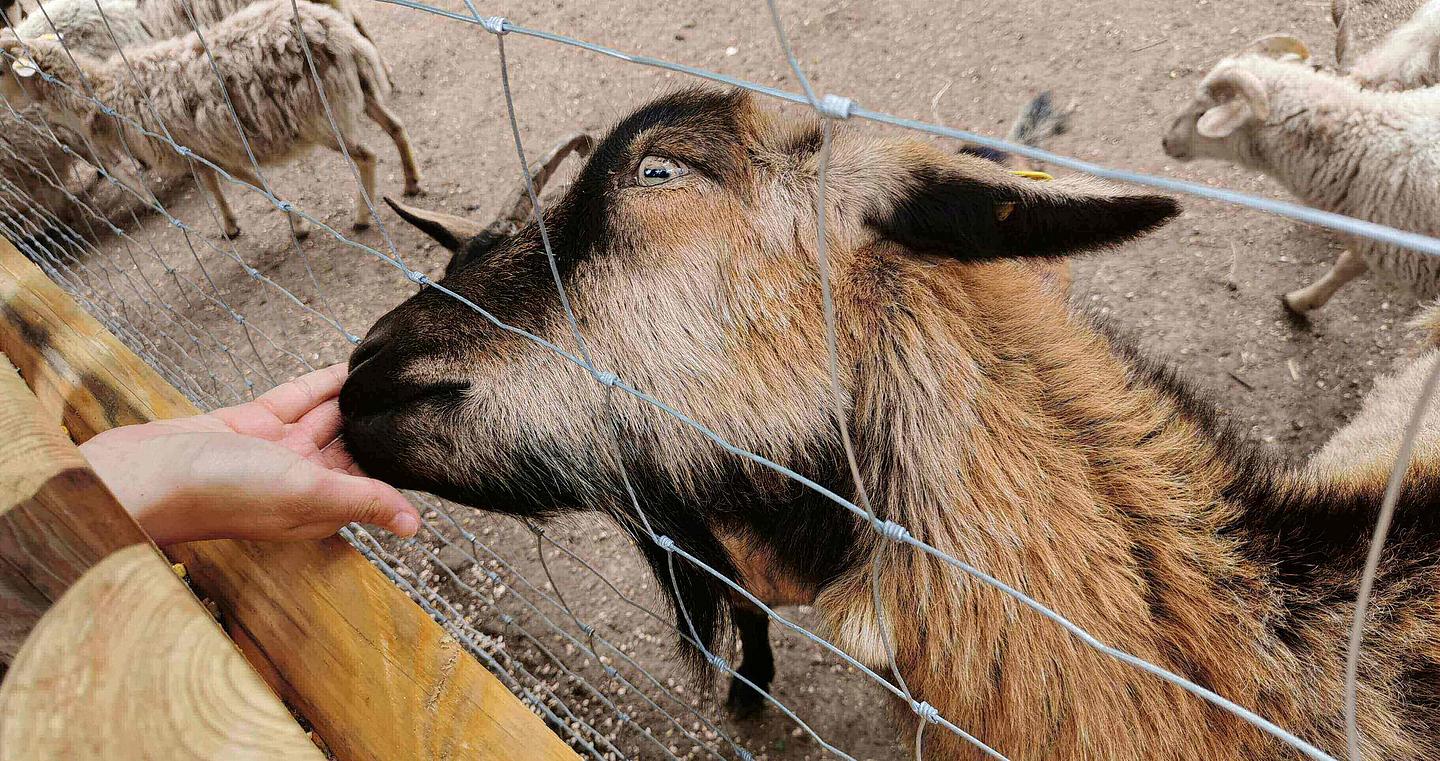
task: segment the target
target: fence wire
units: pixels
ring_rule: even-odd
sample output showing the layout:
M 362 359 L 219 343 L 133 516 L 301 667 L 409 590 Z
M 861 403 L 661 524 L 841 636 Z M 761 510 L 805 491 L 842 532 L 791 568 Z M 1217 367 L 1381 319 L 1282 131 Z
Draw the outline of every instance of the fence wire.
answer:
M 244 145 L 249 168 L 224 167 L 177 141 L 153 102 L 144 114 L 121 113 L 99 98 L 88 79 L 77 88 L 43 70 L 34 75 L 92 105 L 121 132 L 154 141 L 184 158 L 188 183 L 203 200 L 206 218 L 199 225 L 175 215 L 162 198 L 173 197 L 124 141 L 123 169 L 105 160 L 84 134 L 50 123 L 39 110 L 0 100 L 0 234 L 9 239 L 116 335 L 203 409 L 239 402 L 321 361 L 317 349 L 353 346 L 360 338 L 343 323 L 331 283 L 314 267 L 297 225 L 306 223 L 344 246 L 391 265 L 405 280 L 452 297 L 498 328 L 521 336 L 580 368 L 605 390 L 608 444 L 623 449 L 613 395 L 624 394 L 678 421 L 736 457 L 771 470 L 819 494 L 861 520 L 888 543 L 874 557 L 870 580 L 881 631 L 887 631 L 879 598 L 879 570 L 887 552 L 923 552 L 1011 598 L 1065 630 L 1088 647 L 1169 683 L 1247 722 L 1312 759 L 1334 760 L 1322 750 L 1251 710 L 1170 671 L 1107 644 L 1021 589 L 918 539 L 905 525 L 880 518 L 871 505 L 847 429 L 825 230 L 826 178 L 833 122 L 863 120 L 961 140 L 1099 177 L 1244 207 L 1437 256 L 1439 239 L 1282 201 L 1100 165 L 1025 145 L 869 109 L 844 96 L 817 94 L 786 37 L 782 9 L 766 0 L 777 46 L 804 92 L 797 94 L 683 64 L 637 55 L 483 14 L 468 0 L 465 14 L 410 0 L 375 0 L 483 30 L 494 37 L 503 100 L 520 173 L 574 344 L 574 352 L 506 322 L 405 263 L 364 185 L 302 34 L 300 47 L 331 130 L 383 243 L 383 250 L 345 236 L 315 213 L 277 195 L 262 168 L 190 0 L 174 0 L 194 34 L 225 99 L 220 106 Z M 532 178 L 513 96 L 504 36 L 517 34 L 741 89 L 811 108 L 823 123 L 816 206 L 818 259 L 831 400 L 857 496 L 853 502 L 799 473 L 734 443 L 592 359 L 551 249 L 541 192 Z M 353 524 L 341 533 L 576 749 L 591 758 L 752 758 L 757 751 L 716 719 L 706 700 L 626 650 L 631 631 L 572 607 L 564 579 L 642 616 L 643 625 L 690 642 L 719 674 L 747 681 L 722 655 L 707 650 L 682 603 L 680 628 L 631 590 L 632 582 L 609 578 L 582 548 L 534 524 L 486 539 L 467 510 L 419 494 L 423 527 L 418 538 L 392 542 Z M 801 623 L 779 614 L 741 585 L 654 529 L 618 457 L 630 504 L 650 540 L 666 554 L 675 599 L 682 600 L 674 571 L 679 562 L 711 576 L 789 631 L 911 707 L 917 718 L 914 758 L 922 759 L 928 726 L 954 734 L 988 757 L 1004 759 L 1006 754 L 952 722 L 907 686 L 888 640 L 888 677 L 874 671 Z M 253 266 L 224 235 L 223 213 L 205 189 L 211 175 L 286 214 L 291 247 L 306 276 L 295 289 Z M 1440 379 L 1437 362 L 1408 425 L 1381 509 L 1361 586 L 1348 653 L 1345 698 L 1350 759 L 1359 759 L 1355 687 L 1368 597 L 1421 419 Z M 790 706 L 766 692 L 763 697 L 800 732 L 836 758 L 853 758 L 803 719 L 806 706 Z M 94 7 L 131 82 L 140 83 L 110 17 L 118 6 L 95 0 Z M 188 252 L 189 264 L 172 263 L 155 239 L 162 232 Z M 245 315 L 282 312 L 276 336 Z M 160 233 L 142 222 L 135 208 L 152 210 L 166 225 Z M 19 81 L 14 56 L 0 54 L 5 76 Z M 223 289 L 235 276 L 254 285 L 251 293 Z M 66 33 L 42 6 L 38 11 L 63 42 Z M 232 325 L 221 331 L 208 326 L 216 315 Z M 290 0 L 298 30 L 302 0 Z M 290 323 L 308 328 L 300 335 L 285 329 Z

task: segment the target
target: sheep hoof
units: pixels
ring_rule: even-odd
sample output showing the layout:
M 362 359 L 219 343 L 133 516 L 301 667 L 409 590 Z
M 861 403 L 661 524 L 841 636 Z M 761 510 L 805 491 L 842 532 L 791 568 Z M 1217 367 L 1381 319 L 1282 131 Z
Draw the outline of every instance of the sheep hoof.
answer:
M 222 237 L 227 240 L 235 240 L 243 233 L 239 227 L 233 228 L 222 232 Z
M 369 218 L 355 220 L 351 228 L 356 231 L 361 231 L 368 230 L 371 226 L 371 222 Z
M 414 197 L 424 195 L 424 191 L 418 184 L 413 186 L 407 186 L 403 192 L 404 196 L 409 197 Z
M 755 718 L 762 713 L 766 703 L 764 696 L 753 687 L 737 679 L 732 679 L 726 702 L 727 710 L 733 718 L 742 720 Z
M 1304 317 L 1311 311 L 1316 307 L 1310 306 L 1297 305 L 1292 294 L 1284 294 L 1278 297 L 1284 309 L 1292 315 L 1299 317 Z

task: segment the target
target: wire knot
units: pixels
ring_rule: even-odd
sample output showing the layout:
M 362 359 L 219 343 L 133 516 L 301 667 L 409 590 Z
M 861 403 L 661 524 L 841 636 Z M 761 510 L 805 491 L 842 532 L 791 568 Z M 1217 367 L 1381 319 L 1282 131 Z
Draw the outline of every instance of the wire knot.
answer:
M 706 659 L 715 669 L 722 671 L 728 671 L 728 664 L 724 658 L 712 653 L 706 653 Z
M 922 701 L 912 702 L 912 708 L 916 714 L 929 723 L 938 723 L 940 719 L 940 714 L 939 710 L 927 702 Z
M 588 637 L 592 636 L 596 633 L 594 627 L 585 623 L 580 623 L 579 626 L 581 633 Z
M 619 376 L 615 373 L 606 371 L 597 371 L 592 374 L 594 380 L 607 387 L 614 388 L 619 384 L 620 380 Z
M 426 287 L 432 283 L 427 276 L 418 271 L 412 270 L 406 272 L 406 277 L 413 282 L 423 287 Z
M 294 212 L 295 208 L 291 202 L 281 200 L 276 203 L 276 207 L 280 210 L 289 213 Z
M 504 27 L 508 20 L 501 16 L 489 16 L 487 17 L 482 17 L 480 21 L 481 25 L 488 31 L 496 35 L 504 35 L 509 32 Z
M 676 548 L 674 541 L 669 537 L 665 535 L 656 535 L 653 540 L 661 549 L 667 552 L 673 552 Z
M 912 537 L 909 531 L 902 525 L 890 520 L 884 520 L 875 525 L 876 531 L 886 538 L 895 541 L 906 541 Z
M 738 751 L 738 758 L 742 761 L 754 761 L 753 755 L 747 750 L 741 747 Z
M 499 617 L 503 624 L 509 625 L 514 621 L 513 617 L 505 613 L 501 613 Z
M 181 155 L 188 158 L 194 158 L 195 156 L 194 152 L 189 148 L 183 145 L 176 145 L 176 151 Z
M 603 673 L 608 677 L 613 679 L 619 677 L 619 673 L 613 666 L 605 665 L 603 669 Z
M 816 107 L 820 114 L 828 118 L 843 120 L 848 120 L 851 116 L 851 112 L 854 106 L 853 100 L 849 98 L 832 94 L 828 94 L 821 98 Z

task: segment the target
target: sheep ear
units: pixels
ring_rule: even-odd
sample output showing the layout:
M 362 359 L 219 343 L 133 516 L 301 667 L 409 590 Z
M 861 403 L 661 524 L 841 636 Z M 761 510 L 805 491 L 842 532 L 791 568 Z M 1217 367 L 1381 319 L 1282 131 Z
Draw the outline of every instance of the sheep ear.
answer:
M 1252 119 L 1254 115 L 1247 102 L 1238 98 L 1217 105 L 1209 109 L 1197 120 L 1196 129 L 1199 134 L 1207 138 L 1220 139 L 1227 137 Z
M 400 203 L 387 196 L 383 199 L 400 217 L 426 234 L 447 249 L 455 253 L 460 253 L 469 241 L 485 230 L 483 226 L 459 216 L 446 213 L 422 209 Z
M 1226 66 L 1213 71 L 1202 84 L 1202 91 L 1208 94 L 1218 103 L 1203 114 L 1197 122 L 1197 131 L 1203 136 L 1209 138 L 1225 138 L 1252 119 L 1264 120 L 1268 118 L 1270 111 L 1267 92 L 1264 85 L 1253 72 L 1234 66 Z
M 961 158 L 959 170 L 926 168 L 915 172 L 916 181 L 884 215 L 871 217 L 884 236 L 918 252 L 972 260 L 1014 257 L 1054 257 L 1117 245 L 1162 225 L 1180 211 L 1177 202 L 1166 196 L 1128 193 L 1107 184 L 1079 176 L 1057 180 L 1016 176 L 982 160 Z

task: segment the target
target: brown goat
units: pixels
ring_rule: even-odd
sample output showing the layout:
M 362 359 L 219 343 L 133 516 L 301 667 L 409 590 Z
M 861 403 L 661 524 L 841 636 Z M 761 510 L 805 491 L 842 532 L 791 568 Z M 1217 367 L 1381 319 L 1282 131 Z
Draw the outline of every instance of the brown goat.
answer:
M 1384 476 L 1327 480 L 1275 464 L 1215 428 L 1207 404 L 1086 319 L 1072 315 L 1024 259 L 1112 246 L 1160 225 L 1178 211 L 1175 202 L 1076 178 L 1031 183 L 981 158 L 948 155 L 916 140 L 878 138 L 837 127 L 827 179 L 827 226 L 845 407 L 867 491 L 879 516 L 905 525 L 917 538 L 1015 585 L 1109 643 L 1228 696 L 1333 753 L 1344 747 L 1340 702 L 1346 626 Z M 769 469 L 738 458 L 656 408 L 598 383 L 585 371 L 434 288 L 425 288 L 380 320 L 354 355 L 340 400 L 349 450 L 372 475 L 489 510 L 538 519 L 597 509 L 626 528 L 706 647 L 716 648 L 733 596 L 708 574 L 677 557 L 673 577 L 650 529 L 772 603 L 814 603 L 839 647 L 881 669 L 888 638 L 915 697 L 1012 759 L 1293 759 L 1297 753 L 1220 709 L 1092 649 L 1007 596 L 927 554 L 882 538 L 851 513 Z M 600 142 L 574 184 L 544 218 L 560 276 L 594 365 L 672 405 L 729 442 L 782 464 L 854 500 L 831 406 L 816 253 L 815 195 L 821 130 L 813 118 L 787 118 L 743 94 L 692 89 L 661 98 L 628 116 Z M 1440 630 L 1436 609 L 1439 475 L 1427 463 L 1411 474 L 1378 581 L 1361 674 L 1360 717 L 1368 759 L 1428 759 L 1440 756 Z M 538 232 L 533 224 L 454 271 L 441 283 L 505 323 L 577 351 Z M 929 759 L 977 758 L 974 747 L 942 730 L 925 735 Z M 868 570 L 878 555 L 884 626 L 871 601 Z

